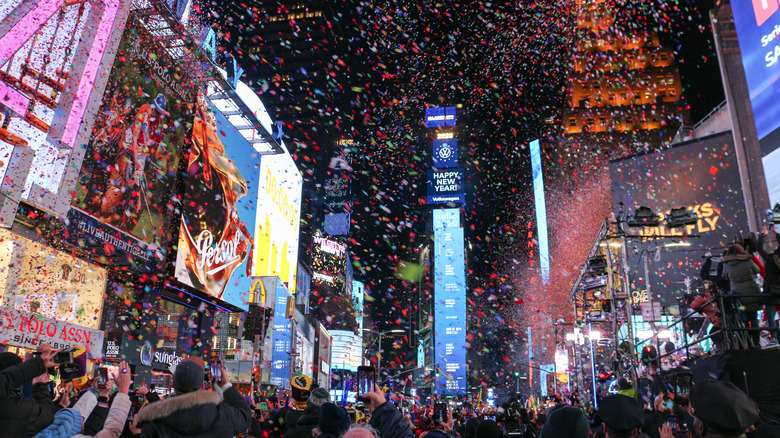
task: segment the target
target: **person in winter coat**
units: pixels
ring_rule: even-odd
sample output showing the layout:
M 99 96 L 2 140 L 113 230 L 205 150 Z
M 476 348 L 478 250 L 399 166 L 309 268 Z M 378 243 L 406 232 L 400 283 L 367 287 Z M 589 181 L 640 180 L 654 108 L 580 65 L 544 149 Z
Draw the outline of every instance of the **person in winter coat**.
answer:
M 47 387 L 48 378 L 47 369 L 55 366 L 53 359 L 58 351 L 47 345 L 41 344 L 38 348 L 41 356 L 33 357 L 23 362 L 20 357 L 10 352 L 0 353 L 0 437 L 32 437 L 53 423 L 58 408 L 52 401 L 52 395 Z M 22 386 L 29 382 L 33 383 L 32 397 L 22 398 L 21 393 Z
M 72 438 L 88 438 L 92 436 L 99 438 L 116 438 L 120 436 L 125 426 L 125 422 L 132 404 L 129 395 L 129 390 L 131 382 L 131 376 L 128 364 L 121 361 L 119 367 L 120 371 L 115 378 L 115 382 L 117 386 L 118 390 L 109 409 L 101 430 L 93 435 L 85 434 L 74 435 Z M 90 390 L 84 394 L 74 406 L 81 416 L 84 421 L 89 418 L 92 411 L 97 406 L 100 395 L 100 389 Z M 106 386 L 111 387 L 110 382 L 107 382 Z
M 329 402 L 329 394 L 327 390 L 323 388 L 315 388 L 311 393 L 307 401 L 307 406 L 300 417 L 299 417 L 295 426 L 290 425 L 287 431 L 284 435 L 284 438 L 311 438 L 313 429 L 318 426 L 321 410 L 321 406 L 325 403 Z
M 375 391 L 364 394 L 365 399 L 365 406 L 371 413 L 370 425 L 379 431 L 380 438 L 414 438 L 414 434 L 401 413 L 393 404 L 388 402 L 379 387 L 375 385 Z
M 780 234 L 773 230 L 778 246 L 772 253 L 766 251 L 765 246 L 768 231 L 765 225 L 758 239 L 758 251 L 765 265 L 766 275 L 764 281 L 764 292 L 780 299 Z M 776 312 L 779 306 L 772 302 L 766 305 L 767 325 L 770 327 L 778 327 L 778 323 L 774 318 Z M 771 335 L 776 338 L 776 332 Z
M 141 429 L 141 438 L 154 438 L 158 437 L 175 438 L 185 437 L 210 438 L 232 437 L 249 430 L 252 411 L 243 396 L 230 384 L 225 373 L 221 370 L 222 379 L 220 385 L 223 390 L 224 401 L 217 392 L 202 390 L 205 374 L 205 365 L 200 358 L 191 358 L 178 363 L 174 373 L 174 385 L 175 395 L 143 407 L 135 418 L 135 427 Z
M 727 253 L 723 258 L 724 267 L 723 270 L 723 278 L 729 281 L 731 293 L 735 295 L 757 295 L 761 292 L 755 278 L 760 273 L 760 269 L 753 261 L 751 255 L 747 253 L 741 245 L 733 244 L 727 249 Z M 741 310 L 741 317 L 746 326 L 751 327 L 758 327 L 757 312 L 760 307 L 760 298 L 753 297 L 751 298 L 740 298 L 739 301 L 743 308 Z M 750 333 L 757 346 L 759 340 L 760 332 L 756 331 Z

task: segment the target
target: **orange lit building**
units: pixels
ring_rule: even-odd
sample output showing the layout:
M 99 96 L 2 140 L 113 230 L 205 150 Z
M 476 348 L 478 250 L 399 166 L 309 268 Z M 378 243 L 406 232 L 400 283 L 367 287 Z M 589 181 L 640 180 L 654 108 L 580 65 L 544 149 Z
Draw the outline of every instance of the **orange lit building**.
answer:
M 657 35 L 643 29 L 630 29 L 616 25 L 611 6 L 604 0 L 577 0 L 574 8 L 577 26 L 576 49 L 573 58 L 573 68 L 569 76 L 570 88 L 569 108 L 562 119 L 565 134 L 600 133 L 632 133 L 632 137 L 643 136 L 641 131 L 664 131 L 661 135 L 651 135 L 654 144 L 641 146 L 657 147 L 672 138 L 682 123 L 681 82 L 679 72 L 674 63 L 674 53 L 669 48 L 661 47 Z

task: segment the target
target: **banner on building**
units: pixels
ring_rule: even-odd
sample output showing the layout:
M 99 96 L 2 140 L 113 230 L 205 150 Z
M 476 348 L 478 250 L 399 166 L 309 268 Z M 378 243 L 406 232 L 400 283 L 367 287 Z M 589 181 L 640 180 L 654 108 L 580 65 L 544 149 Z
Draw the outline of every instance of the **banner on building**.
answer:
M 37 348 L 42 342 L 56 349 L 63 349 L 76 347 L 85 349 L 89 358 L 94 359 L 103 359 L 103 342 L 104 332 L 59 320 L 43 317 L 39 314 L 22 312 L 7 306 L 1 306 L 0 311 L 0 344 L 32 349 Z

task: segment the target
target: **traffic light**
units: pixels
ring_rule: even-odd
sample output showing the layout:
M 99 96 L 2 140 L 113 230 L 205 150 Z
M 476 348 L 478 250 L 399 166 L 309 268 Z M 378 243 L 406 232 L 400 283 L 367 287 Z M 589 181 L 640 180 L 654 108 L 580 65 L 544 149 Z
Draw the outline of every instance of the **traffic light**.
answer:
M 252 370 L 252 383 L 255 388 L 259 387 L 260 368 L 258 366 L 254 366 Z
M 514 369 L 514 375 L 515 377 L 519 377 L 520 373 L 519 371 L 519 367 L 517 364 Z
M 611 300 L 609 299 L 605 299 L 601 301 L 601 307 L 604 312 L 611 312 Z

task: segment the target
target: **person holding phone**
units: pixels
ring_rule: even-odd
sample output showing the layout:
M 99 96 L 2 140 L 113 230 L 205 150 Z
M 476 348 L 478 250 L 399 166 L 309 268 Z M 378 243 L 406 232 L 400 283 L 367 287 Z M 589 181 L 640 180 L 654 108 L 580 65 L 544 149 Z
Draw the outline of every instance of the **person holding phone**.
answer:
M 374 383 L 374 390 L 360 395 L 363 397 L 366 409 L 371 413 L 370 425 L 379 431 L 379 435 L 383 438 L 414 438 L 414 434 L 401 413 L 393 404 L 388 402 L 380 388 Z M 448 418 L 451 422 L 451 413 Z
M 53 403 L 48 384 L 50 380 L 47 370 L 55 366 L 54 358 L 59 351 L 46 344 L 42 344 L 36 349 L 37 355 L 30 355 L 23 363 L 21 358 L 15 354 L 8 352 L 0 353 L 0 426 L 4 435 L 17 437 L 33 436 L 45 428 L 53 422 L 57 406 Z M 32 397 L 22 398 L 22 385 L 32 382 Z

